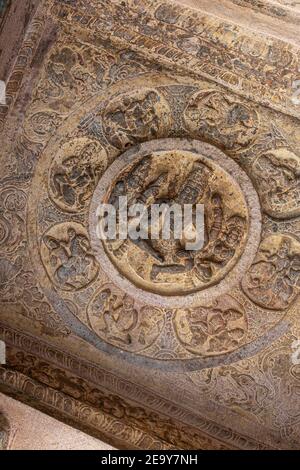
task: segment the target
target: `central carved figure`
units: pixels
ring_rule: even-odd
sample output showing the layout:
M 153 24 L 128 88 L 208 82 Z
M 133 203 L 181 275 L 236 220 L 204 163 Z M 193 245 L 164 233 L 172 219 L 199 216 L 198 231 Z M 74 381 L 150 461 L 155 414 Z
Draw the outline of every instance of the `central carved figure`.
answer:
M 155 240 L 150 233 L 147 239 L 133 239 L 129 235 L 128 239 L 102 240 L 105 252 L 118 271 L 138 287 L 160 295 L 183 295 L 192 293 L 218 283 L 235 264 L 239 258 L 247 241 L 248 221 L 248 209 L 239 185 L 223 168 L 208 158 L 190 151 L 180 150 L 157 151 L 135 158 L 116 173 L 107 187 L 101 202 L 112 204 L 118 210 L 119 198 L 127 196 L 128 208 L 133 204 L 140 203 L 147 207 L 149 219 L 148 230 L 159 234 Z M 162 227 L 164 223 L 164 213 L 160 214 L 159 226 L 153 226 L 150 208 L 153 204 L 164 204 L 170 207 L 176 204 L 183 208 L 186 203 L 194 206 L 201 203 L 204 207 L 204 243 L 199 250 L 187 250 L 184 230 L 188 228 L 183 226 L 183 235 L 181 239 L 174 237 L 174 218 L 170 217 L 170 238 L 165 240 L 162 234 Z M 197 227 L 193 222 L 188 232 L 196 233 Z M 130 214 L 128 218 L 130 225 Z

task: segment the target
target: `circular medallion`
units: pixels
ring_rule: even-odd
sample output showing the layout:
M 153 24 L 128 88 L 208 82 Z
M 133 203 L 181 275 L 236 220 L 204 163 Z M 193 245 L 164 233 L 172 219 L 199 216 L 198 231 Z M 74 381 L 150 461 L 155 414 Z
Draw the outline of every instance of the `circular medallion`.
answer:
M 147 365 L 170 371 L 186 371 L 229 364 L 255 354 L 284 334 L 289 329 L 289 320 L 296 310 L 299 291 L 299 228 L 297 216 L 297 154 L 286 148 L 272 148 L 258 140 L 263 117 L 245 101 L 218 90 L 200 89 L 197 84 L 173 84 L 166 78 L 155 84 L 145 77 L 113 86 L 103 94 L 88 100 L 60 125 L 38 160 L 27 203 L 23 194 L 11 188 L 1 192 L 4 210 L 0 222 L 0 244 L 9 237 L 11 254 L 23 236 L 25 226 L 20 212 L 25 204 L 28 209 L 27 230 L 32 262 L 49 306 L 45 313 L 52 322 L 50 306 L 80 339 L 100 350 L 138 365 Z M 100 236 L 108 229 L 109 221 L 98 209 L 106 207 L 115 216 L 112 233 L 107 237 Z M 3 280 L 16 275 L 7 261 Z M 11 225 L 19 227 L 12 236 Z
M 146 143 L 121 155 L 102 176 L 94 193 L 90 209 L 90 234 L 94 251 L 109 277 L 122 288 L 150 303 L 173 307 L 183 303 L 192 304 L 215 296 L 228 289 L 233 279 L 237 280 L 252 262 L 260 238 L 260 224 L 258 199 L 250 181 L 238 166 L 221 152 L 207 144 L 176 139 L 166 139 Z M 104 204 L 109 204 L 107 211 L 115 217 L 115 229 L 111 237 L 99 237 L 99 208 Z M 127 232 L 125 236 L 121 234 L 124 224 L 124 213 Z

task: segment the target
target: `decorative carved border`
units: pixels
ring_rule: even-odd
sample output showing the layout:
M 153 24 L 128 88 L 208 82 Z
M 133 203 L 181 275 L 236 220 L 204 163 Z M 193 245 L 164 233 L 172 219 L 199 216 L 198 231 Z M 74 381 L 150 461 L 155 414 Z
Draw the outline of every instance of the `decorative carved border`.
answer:
M 173 70 L 198 78 L 204 77 L 222 85 L 231 90 L 252 100 L 293 116 L 300 117 L 300 108 L 291 101 L 294 92 L 293 83 L 299 76 L 299 48 L 274 38 L 269 37 L 263 41 L 257 40 L 257 34 L 234 25 L 234 33 L 229 33 L 227 23 L 214 17 L 205 15 L 201 12 L 182 7 L 173 3 L 159 0 L 147 1 L 147 13 L 143 7 L 139 7 L 130 0 L 120 2 L 103 0 L 92 3 L 87 13 L 83 0 L 73 0 L 71 5 L 67 0 L 55 0 L 51 12 L 62 24 L 82 31 L 88 42 L 94 42 L 96 38 L 107 38 L 114 44 L 122 44 Z M 267 43 L 265 49 L 258 50 L 263 43 Z M 205 21 L 209 26 L 203 27 Z
M 130 0 L 122 2 L 122 9 L 117 5 L 121 2 L 102 0 L 104 1 L 90 2 L 95 11 L 93 15 L 85 13 L 81 0 L 72 0 L 72 6 L 64 0 L 54 0 L 51 12 L 65 28 L 74 23 L 88 42 L 92 42 L 94 36 L 110 40 L 112 44 L 125 45 L 172 70 L 191 75 L 196 78 L 205 77 L 255 101 L 291 115 L 300 117 L 300 110 L 290 102 L 292 87 L 291 80 L 277 84 L 276 76 L 272 77 L 271 84 L 265 85 L 260 67 L 264 66 L 264 57 L 257 57 L 258 71 L 256 79 L 249 80 L 241 67 L 240 76 L 233 70 L 229 70 L 226 64 L 216 65 L 212 58 L 200 59 L 193 49 L 186 50 L 178 46 L 177 39 L 186 34 L 202 48 L 209 48 L 225 54 L 228 47 L 224 39 L 216 36 L 217 31 L 226 25 L 222 21 L 210 18 L 210 28 L 204 31 L 195 31 L 196 25 L 200 25 L 203 14 L 179 7 L 178 17 L 173 25 L 174 33 L 163 27 L 166 23 L 157 17 L 157 10 L 162 4 L 170 7 L 171 3 L 156 0 L 147 2 L 151 13 L 142 17 L 142 26 L 148 26 L 144 32 L 140 30 L 141 11 L 133 6 Z M 269 449 L 270 446 L 204 419 L 134 384 L 119 378 L 108 372 L 56 349 L 30 336 L 4 326 L 0 330 L 0 335 L 7 343 L 11 347 L 28 352 L 78 376 L 121 395 L 128 396 L 136 403 L 142 404 L 166 416 L 173 416 L 183 426 L 193 426 L 204 444 L 212 448 Z M 103 438 L 115 439 L 118 446 L 122 445 L 137 448 L 152 448 L 171 449 L 175 447 L 165 439 L 154 438 L 150 431 L 146 432 L 76 399 L 60 391 L 47 386 L 15 370 L 4 367 L 0 368 L 1 388 L 8 393 L 48 413 L 84 429 L 91 434 Z M 38 11 L 30 25 L 13 70 L 7 87 L 8 97 L 8 107 L 0 107 L 0 128 L 19 92 L 23 79 L 30 67 L 44 29 L 47 2 L 42 2 Z M 293 57 L 286 69 L 293 78 L 299 71 L 299 49 L 274 39 L 269 39 L 271 48 L 282 50 Z M 241 65 L 248 63 L 255 67 L 251 54 L 255 35 L 236 27 L 236 36 L 250 44 L 250 52 L 243 54 Z M 172 421 L 172 427 L 176 428 L 178 422 Z M 280 73 L 284 71 L 279 66 L 275 69 Z M 157 37 L 159 31 L 163 31 L 161 37 Z M 89 36 L 84 32 L 90 28 Z
M 87 383 L 101 387 L 104 392 L 115 393 L 114 397 L 125 400 L 126 406 L 131 407 L 148 409 L 147 413 L 156 413 L 160 420 L 164 420 L 164 416 L 172 420 L 172 425 L 169 430 L 182 428 L 184 435 L 194 436 L 194 442 L 209 442 L 208 448 L 232 448 L 248 450 L 258 449 L 263 450 L 273 448 L 271 445 L 264 443 L 245 435 L 240 434 L 226 427 L 204 418 L 167 400 L 144 388 L 117 376 L 86 361 L 81 360 L 68 353 L 59 350 L 27 334 L 22 333 L 3 324 L 0 324 L 0 338 L 7 343 L 8 367 L 11 367 L 9 358 L 12 353 L 12 349 L 32 354 L 33 357 L 46 361 L 49 366 L 58 368 L 63 371 L 70 372 Z M 10 379 L 9 371 L 15 374 L 15 370 L 6 369 L 7 374 L 3 375 L 1 379 L 2 387 L 8 382 L 13 390 L 19 387 L 18 378 Z M 28 395 L 28 390 L 22 385 L 20 392 Z M 20 360 L 21 365 L 24 361 L 24 356 Z M 62 410 L 58 409 L 57 417 Z
M 291 99 L 294 93 L 293 82 L 300 78 L 300 48 L 268 36 L 269 54 L 291 54 L 292 62 L 286 68 L 276 63 L 276 77 L 265 82 L 262 72 L 266 57 L 258 56 L 253 64 L 253 55 L 258 47 L 257 34 L 234 25 L 235 42 L 230 36 L 226 43 L 226 34 L 221 32 L 226 30 L 227 22 L 169 1 L 149 0 L 140 3 L 129 0 L 121 2 L 114 0 L 96 0 L 89 2 L 89 9 L 93 14 L 87 14 L 83 0 L 41 0 L 38 8 L 29 26 L 14 66 L 7 84 L 7 106 L 0 106 L 0 132 L 2 129 L 7 115 L 19 92 L 24 75 L 29 69 L 47 21 L 52 21 L 49 14 L 65 27 L 71 26 L 74 34 L 78 28 L 87 42 L 95 44 L 95 36 L 100 39 L 110 41 L 114 45 L 128 47 L 155 62 L 163 65 L 168 69 L 196 78 L 206 78 L 256 102 L 295 117 L 300 117 L 300 106 L 293 103 Z M 220 55 L 232 49 L 238 58 L 240 76 L 233 68 L 228 69 L 226 62 L 216 65 L 214 57 L 198 58 L 195 50 L 187 51 L 179 47 L 175 40 L 182 36 L 188 37 L 191 43 L 195 41 L 202 51 L 211 48 Z M 172 32 L 168 32 L 167 24 L 156 18 L 158 7 L 177 8 L 178 18 L 172 22 Z M 277 83 L 278 76 L 283 72 L 290 75 L 279 87 Z M 248 80 L 249 65 L 245 67 L 247 62 L 256 73 Z M 241 42 L 248 48 L 241 59 Z M 200 29 L 202 22 L 208 20 L 209 28 Z M 147 3 L 147 15 L 143 10 L 143 5 Z M 141 32 L 143 25 L 145 30 Z
M 65 394 L 46 386 L 18 372 L 0 367 L 0 387 L 1 391 L 54 417 L 61 420 L 67 424 L 72 425 L 102 440 L 108 441 L 119 448 L 144 449 L 156 449 L 161 450 L 174 449 L 174 447 L 166 442 L 156 439 L 139 429 L 129 426 L 123 421 L 114 418 L 110 415 L 96 408 L 87 405 Z

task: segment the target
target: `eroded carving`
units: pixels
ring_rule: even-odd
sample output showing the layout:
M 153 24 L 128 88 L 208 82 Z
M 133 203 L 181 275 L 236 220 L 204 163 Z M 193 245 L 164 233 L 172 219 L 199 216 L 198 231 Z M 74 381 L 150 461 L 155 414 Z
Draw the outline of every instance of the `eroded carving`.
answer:
M 143 350 L 153 343 L 161 332 L 164 324 L 164 314 L 162 310 L 151 306 L 136 306 L 134 299 L 128 295 L 124 294 L 111 284 L 106 284 L 92 299 L 87 310 L 89 321 L 94 331 L 105 340 L 119 347 L 133 351 Z
M 53 161 L 49 174 L 49 191 L 52 199 L 61 209 L 71 212 L 76 212 L 81 211 L 85 208 L 100 177 L 107 165 L 107 155 L 100 143 L 87 138 L 78 138 L 68 142 L 62 146 L 57 155 Z
M 258 157 L 253 164 L 253 176 L 256 183 L 257 189 L 260 196 L 263 209 L 271 216 L 279 218 L 288 218 L 300 214 L 299 204 L 300 198 L 300 161 L 299 157 L 290 151 L 284 148 L 280 148 L 263 154 Z
M 224 353 L 235 349 L 239 346 L 245 335 L 247 330 L 247 323 L 245 310 L 242 305 L 229 295 L 216 299 L 212 305 L 208 307 L 200 307 L 192 309 L 178 309 L 174 319 L 174 325 L 177 336 L 179 340 L 187 349 L 193 353 L 211 355 Z
M 269 236 L 263 240 L 253 264 L 244 278 L 242 283 L 244 291 L 253 302 L 265 308 L 279 310 L 288 308 L 298 294 L 300 287 L 300 243 L 294 236 L 277 234 Z
M 12 187 L 6 187 L 0 193 L 0 251 L 11 252 L 16 250 L 24 236 L 25 225 L 23 212 L 26 204 L 26 195 L 22 190 Z
M 50 136 L 61 123 L 62 122 L 62 118 L 60 114 L 50 109 L 46 109 L 38 111 L 32 113 L 28 120 L 28 128 L 27 130 L 29 134 L 33 132 L 35 139 L 42 140 Z
M 91 250 L 86 230 L 81 224 L 69 222 L 64 224 L 58 224 L 50 228 L 42 237 L 41 252 L 42 259 L 46 270 L 51 280 L 58 288 L 69 291 L 76 290 L 87 286 L 94 280 L 98 272 L 98 266 Z
M 257 136 L 259 128 L 259 122 L 257 112 L 248 105 L 240 102 L 234 97 L 225 94 L 216 90 L 211 90 L 198 91 L 192 96 L 185 110 L 185 120 L 186 126 L 195 137 L 209 141 L 220 147 L 229 151 L 238 151 L 243 149 L 252 144 Z
M 72 100 L 84 97 L 90 88 L 94 91 L 100 91 L 103 82 L 105 70 L 113 64 L 114 60 L 113 56 L 107 52 L 76 41 L 70 45 L 58 41 L 57 46 L 48 57 L 45 73 L 45 78 L 38 83 L 38 91 L 42 100 L 50 102 L 55 102 L 55 108 L 65 112 L 72 104 Z
M 170 111 L 167 103 L 163 96 L 154 89 L 141 88 L 142 89 L 124 93 L 112 99 L 107 105 L 103 114 L 103 126 L 106 137 L 111 144 L 119 149 L 123 149 L 136 143 L 161 137 L 166 134 L 170 125 Z

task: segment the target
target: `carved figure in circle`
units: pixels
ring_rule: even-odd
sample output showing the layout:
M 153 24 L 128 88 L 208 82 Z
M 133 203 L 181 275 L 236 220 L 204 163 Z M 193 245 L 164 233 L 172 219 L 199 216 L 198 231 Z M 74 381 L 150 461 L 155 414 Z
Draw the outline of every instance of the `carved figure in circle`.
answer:
M 272 235 L 263 240 L 253 264 L 244 278 L 242 284 L 244 291 L 253 302 L 265 308 L 277 310 L 282 310 L 288 308 L 290 304 L 294 301 L 300 289 L 300 242 L 291 235 Z
M 136 143 L 161 137 L 164 135 L 170 124 L 170 111 L 166 101 L 156 90 L 144 89 L 134 91 L 122 94 L 110 101 L 103 114 L 103 126 L 105 134 L 109 142 L 118 149 L 123 149 Z
M 129 332 L 134 329 L 137 323 L 137 310 L 133 308 L 134 303 L 133 299 L 125 295 L 121 303 L 115 295 L 108 291 L 107 294 L 108 297 L 105 304 L 102 312 L 105 325 L 104 333 L 106 333 L 108 340 L 113 340 L 121 343 L 130 344 L 131 342 L 131 337 Z
M 157 152 L 145 156 L 126 166 L 109 188 L 104 199 L 118 208 L 118 197 L 127 195 L 128 205 L 128 227 L 135 219 L 130 214 L 130 205 L 136 203 L 143 204 L 147 211 L 148 227 L 146 228 L 148 236 L 136 239 L 129 236 L 126 240 L 102 240 L 103 246 L 111 260 L 122 274 L 127 276 L 140 287 L 155 293 L 175 295 L 195 292 L 221 280 L 238 259 L 245 242 L 248 226 L 248 209 L 239 187 L 223 170 L 205 159 L 190 152 L 173 150 Z M 189 229 L 192 235 L 200 228 L 195 226 L 195 206 L 201 203 L 204 207 L 205 214 L 204 233 L 204 243 L 202 249 L 186 250 L 186 232 L 181 232 L 181 237 L 175 236 L 175 215 L 169 210 L 176 206 L 183 215 L 184 204 L 192 204 L 194 212 Z M 161 212 L 155 222 L 152 218 L 152 204 L 168 207 L 169 211 Z M 170 220 L 170 237 L 163 237 L 162 231 L 166 220 Z
M 221 218 L 218 223 L 216 216 L 216 225 L 211 229 L 209 241 L 207 245 L 195 258 L 195 266 L 194 270 L 197 276 L 204 281 L 209 281 L 213 276 L 216 270 L 218 269 L 228 262 L 235 254 L 236 248 L 244 234 L 246 228 L 245 219 L 237 215 L 235 215 L 224 221 Z M 215 195 L 215 198 L 218 198 L 220 206 L 221 200 L 219 196 Z M 219 215 L 221 215 L 221 208 L 220 210 Z M 217 216 L 217 210 L 215 215 Z M 218 234 L 216 233 L 218 229 Z
M 292 216 L 296 216 L 300 214 L 299 204 L 300 196 L 300 160 L 298 156 L 286 149 L 281 148 L 263 154 L 256 159 L 253 165 L 253 175 L 255 179 L 258 192 L 260 196 L 263 208 L 270 215 L 279 218 L 288 218 Z
M 185 110 L 184 114 L 186 126 L 196 137 L 206 140 L 226 150 L 231 151 L 240 150 L 252 144 L 257 136 L 259 127 L 258 114 L 247 105 L 240 102 L 230 96 L 215 90 L 205 90 L 196 93 L 192 96 Z
M 192 309 L 178 309 L 174 319 L 174 325 L 175 331 L 180 342 L 191 352 L 212 355 L 224 353 L 236 349 L 244 338 L 247 330 L 247 326 L 246 315 L 243 306 L 232 297 L 226 294 L 224 297 L 218 298 L 210 307 L 199 307 Z
M 99 143 L 86 138 L 77 138 L 62 146 L 51 167 L 49 175 L 49 184 L 50 196 L 57 205 L 68 212 L 75 212 L 84 210 L 101 175 L 105 169 L 107 164 L 107 156 L 105 151 Z
M 89 242 L 86 232 L 80 224 L 70 223 L 60 224 L 51 228 L 43 237 L 43 241 L 41 249 L 42 258 L 46 269 L 50 278 L 60 289 L 67 290 L 76 290 L 86 286 L 96 277 L 98 270 L 97 264 L 91 251 Z
M 163 327 L 164 322 L 163 315 L 160 309 L 146 306 L 139 308 L 135 306 L 135 302 L 133 298 L 127 295 L 122 294 L 115 286 L 108 284 L 101 289 L 92 299 L 87 310 L 89 322 L 94 331 L 106 341 L 124 349 L 133 350 L 143 349 L 153 343 L 160 333 Z

